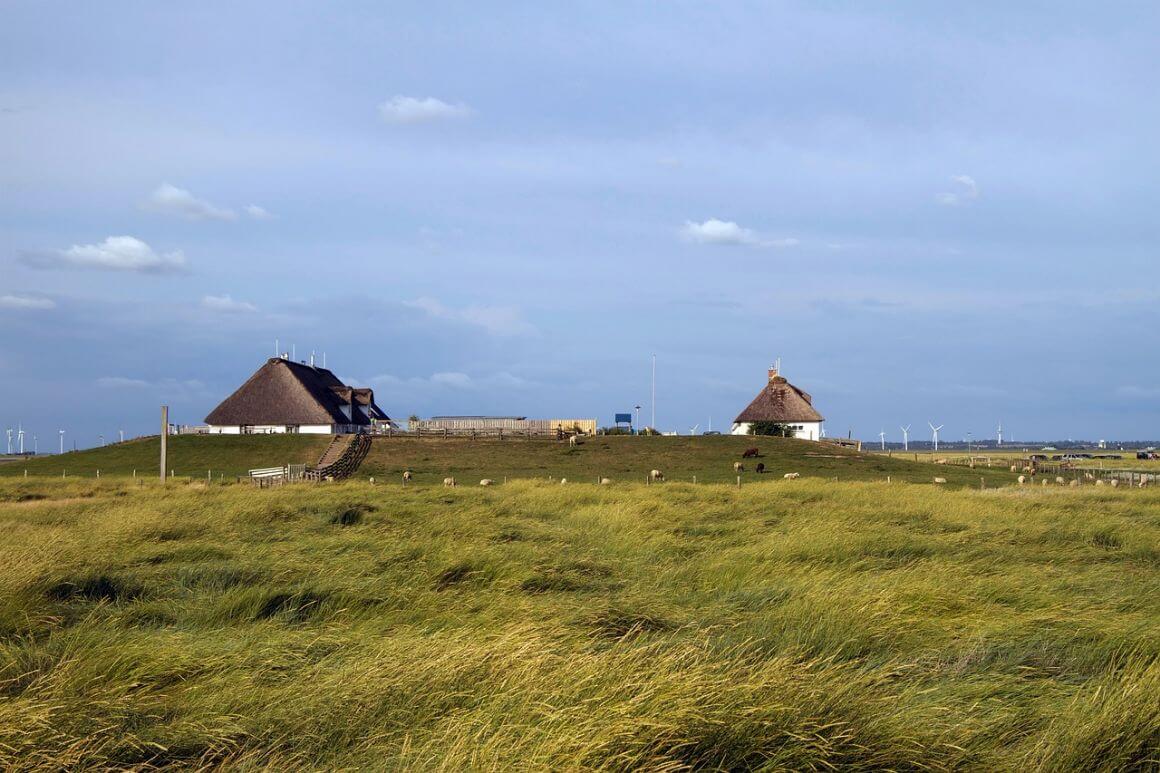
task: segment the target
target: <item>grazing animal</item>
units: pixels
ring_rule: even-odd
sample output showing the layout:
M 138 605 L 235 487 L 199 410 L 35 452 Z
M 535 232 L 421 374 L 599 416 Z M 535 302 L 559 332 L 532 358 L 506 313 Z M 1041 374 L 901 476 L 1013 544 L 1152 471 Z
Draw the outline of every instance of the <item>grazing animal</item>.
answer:
M 752 458 L 760 456 L 758 448 L 754 447 L 745 450 L 742 455 L 742 458 Z
M 758 462 L 755 468 L 755 473 L 761 474 L 765 472 L 765 467 L 764 463 Z
M 733 469 L 735 473 L 739 473 L 744 472 L 744 465 L 740 462 L 735 462 L 733 465 Z
M 1114 479 L 1110 481 L 1110 486 L 1114 488 L 1119 486 L 1120 485 L 1120 481 L 1118 479 Z
M 482 486 L 491 486 L 493 483 L 492 479 L 488 479 L 484 478 L 486 479 L 481 479 L 479 485 Z
M 1020 485 L 1024 485 L 1026 481 L 1026 479 L 1024 475 L 1019 475 L 1017 479 L 1018 484 Z
M 783 475 L 783 479 L 791 480 L 796 479 L 800 477 L 800 473 L 794 472 L 790 472 L 792 473 L 787 473 Z
M 664 481 L 664 476 L 662 472 L 656 469 L 652 469 L 649 474 L 649 478 L 653 481 Z
M 935 477 L 933 481 L 936 484 L 944 484 L 948 481 L 945 478 L 941 477 Z
M 1105 484 L 1104 480 L 1100 479 L 1096 479 L 1094 486 L 1104 486 Z
M 1080 485 L 1080 481 L 1078 479 L 1074 479 L 1069 482 L 1069 486 L 1072 487 L 1077 487 Z
M 1018 469 L 1017 465 L 1012 464 L 1010 467 L 1010 472 L 1014 472 L 1013 473 L 1018 471 Z
M 611 479 L 606 477 L 602 477 L 600 480 L 600 484 L 603 485 L 608 485 L 612 483 Z
M 575 448 L 578 444 L 578 440 L 577 436 L 571 435 L 568 440 L 570 448 Z
M 1146 477 L 1141 477 L 1138 486 L 1140 488 L 1144 488 L 1148 486 L 1149 481 Z
M 412 480 L 412 472 L 409 470 L 405 470 L 402 477 L 405 482 L 408 482 Z
M 453 487 L 457 484 L 453 477 L 445 477 L 443 481 L 444 487 Z
M 1060 485 L 1064 485 L 1065 483 L 1065 479 L 1061 476 L 1057 476 L 1055 479 L 1056 484 Z
M 1049 481 L 1045 478 L 1041 480 L 1041 485 L 1045 487 L 1049 485 Z
M 560 485 L 564 485 L 567 484 L 567 479 L 565 478 L 561 478 L 560 483 Z

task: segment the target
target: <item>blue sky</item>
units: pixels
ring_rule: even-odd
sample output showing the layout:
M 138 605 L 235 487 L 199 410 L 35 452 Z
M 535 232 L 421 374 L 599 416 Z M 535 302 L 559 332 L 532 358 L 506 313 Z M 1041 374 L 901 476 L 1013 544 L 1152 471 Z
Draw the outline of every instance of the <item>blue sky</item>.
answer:
M 281 344 L 323 353 L 340 377 L 372 387 L 388 414 L 491 413 L 601 417 L 648 402 L 650 354 L 658 354 L 657 423 L 662 429 L 723 428 L 761 387 L 770 361 L 781 356 L 785 375 L 813 394 L 832 434 L 899 436 L 898 424 L 946 423 L 942 438 L 991 436 L 999 419 L 1010 437 L 1138 438 L 1160 436 L 1160 366 L 1155 355 L 1160 185 L 1157 8 L 1151 3 L 579 3 L 281 3 L 7 2 L 0 6 L 0 420 L 51 440 L 62 426 L 83 446 L 118 432 L 152 432 L 158 403 L 169 402 L 176 420 L 195 424 Z

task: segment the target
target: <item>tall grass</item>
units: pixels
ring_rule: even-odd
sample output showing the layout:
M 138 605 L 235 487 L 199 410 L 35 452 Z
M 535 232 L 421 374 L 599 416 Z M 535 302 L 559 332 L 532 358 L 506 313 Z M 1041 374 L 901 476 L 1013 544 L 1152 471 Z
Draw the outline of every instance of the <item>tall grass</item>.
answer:
M 17 481 L 0 486 L 0 768 L 166 767 L 478 769 L 1007 769 L 1034 770 L 1156 769 L 1160 752 L 1160 495 L 1149 490 L 938 490 L 929 486 L 811 481 L 742 488 L 679 484 L 600 487 L 522 482 L 485 489 L 336 485 L 255 491 L 241 487 L 135 486 L 111 481 Z

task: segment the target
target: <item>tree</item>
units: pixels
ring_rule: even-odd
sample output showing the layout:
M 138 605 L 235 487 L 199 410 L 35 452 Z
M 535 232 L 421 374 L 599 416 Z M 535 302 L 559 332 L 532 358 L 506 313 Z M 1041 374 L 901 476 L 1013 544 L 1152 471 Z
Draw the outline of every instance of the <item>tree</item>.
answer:
M 756 421 L 749 424 L 749 434 L 756 435 L 784 437 L 794 437 L 794 430 L 789 426 L 780 422 L 768 421 Z

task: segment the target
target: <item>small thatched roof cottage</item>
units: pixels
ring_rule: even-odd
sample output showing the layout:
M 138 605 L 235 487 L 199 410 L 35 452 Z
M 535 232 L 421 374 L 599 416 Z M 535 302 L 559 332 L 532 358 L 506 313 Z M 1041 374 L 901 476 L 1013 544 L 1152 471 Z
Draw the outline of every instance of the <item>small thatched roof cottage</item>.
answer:
M 814 407 L 810 395 L 792 384 L 780 374 L 777 366 L 768 370 L 768 383 L 754 399 L 735 419 L 732 428 L 732 435 L 749 435 L 752 423 L 762 421 L 774 422 L 788 426 L 793 430 L 794 436 L 801 439 L 816 440 L 821 437 L 823 417 Z
M 276 357 L 268 360 L 242 385 L 211 412 L 205 419 L 212 434 L 253 434 L 286 433 L 347 434 L 367 431 L 376 423 L 389 423 L 390 419 L 375 403 L 373 389 L 346 386 L 328 369 L 291 361 L 285 357 Z

